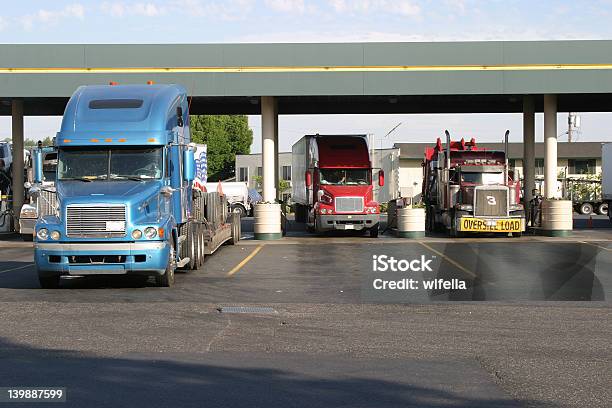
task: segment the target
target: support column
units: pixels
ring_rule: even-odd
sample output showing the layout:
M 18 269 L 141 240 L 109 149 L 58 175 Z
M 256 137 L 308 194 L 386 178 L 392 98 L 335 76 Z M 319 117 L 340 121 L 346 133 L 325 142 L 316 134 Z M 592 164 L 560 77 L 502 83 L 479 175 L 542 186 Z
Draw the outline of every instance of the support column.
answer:
M 278 152 L 279 148 L 278 118 L 278 103 L 276 97 L 274 100 L 274 134 L 275 138 L 274 147 L 274 158 L 275 162 L 274 183 L 275 188 L 277 191 L 276 198 L 280 200 L 283 193 L 279 189 L 279 156 Z
M 545 185 L 544 198 L 549 199 L 554 198 L 557 187 L 557 106 L 557 99 L 556 95 L 544 95 L 544 146 L 545 150 L 544 165 L 544 181 Z
M 275 97 L 267 96 L 261 97 L 262 132 L 262 171 L 263 203 L 255 205 L 255 239 L 266 240 L 281 238 L 281 217 L 280 204 L 276 204 L 275 168 L 277 167 L 276 148 L 275 146 L 277 139 L 275 122 L 277 121 L 277 111 L 275 107 L 276 103 Z
M 557 191 L 557 164 L 558 160 L 557 153 L 557 95 L 544 95 L 544 146 L 545 150 L 544 165 L 544 179 L 545 187 L 544 198 L 541 209 L 542 215 L 542 230 L 544 234 L 554 236 L 566 236 L 570 234 L 573 227 L 572 212 L 572 204 L 571 200 L 563 200 L 555 199 Z
M 18 219 L 24 200 L 24 115 L 23 100 L 12 100 L 12 138 L 13 146 L 12 179 L 13 209 L 15 220 L 15 225 L 18 225 Z
M 526 215 L 530 213 L 529 205 L 533 197 L 532 191 L 535 189 L 535 106 L 533 96 L 526 94 L 523 98 L 523 173 L 524 179 L 523 186 L 524 190 L 523 193 Z

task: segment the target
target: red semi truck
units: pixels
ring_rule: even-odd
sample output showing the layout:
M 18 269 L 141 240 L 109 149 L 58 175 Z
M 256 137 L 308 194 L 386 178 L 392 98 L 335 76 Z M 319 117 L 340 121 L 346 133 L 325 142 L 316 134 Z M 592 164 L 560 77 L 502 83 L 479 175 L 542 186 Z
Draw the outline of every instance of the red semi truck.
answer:
M 368 148 L 366 135 L 316 135 L 305 135 L 292 146 L 292 197 L 297 222 L 306 223 L 308 231 L 319 232 L 334 230 L 357 230 L 369 232 L 371 237 L 378 237 L 380 212 L 379 205 L 373 198 L 373 171 Z M 378 173 L 378 186 L 384 186 L 384 174 L 381 169 Z
M 508 131 L 505 137 L 505 151 L 493 151 L 478 147 L 474 139 L 468 142 L 463 139 L 451 142 L 450 134 L 446 132 L 447 139 L 445 147 L 439 137 L 434 148 L 427 148 L 425 152 L 423 194 L 423 199 L 426 206 L 426 226 L 428 230 L 448 230 L 452 236 L 460 236 L 469 233 L 488 232 L 511 233 L 515 236 L 520 236 L 525 229 L 525 215 L 524 208 L 520 201 L 520 182 L 514 180 L 508 169 L 507 152 Z

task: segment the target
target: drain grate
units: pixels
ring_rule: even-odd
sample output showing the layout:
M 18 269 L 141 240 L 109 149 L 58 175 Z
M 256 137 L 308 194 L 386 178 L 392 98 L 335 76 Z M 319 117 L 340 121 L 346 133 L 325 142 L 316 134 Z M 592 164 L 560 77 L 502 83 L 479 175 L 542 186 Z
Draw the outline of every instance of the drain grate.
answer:
M 221 307 L 216 310 L 222 313 L 233 313 L 254 314 L 277 314 L 276 310 L 270 307 L 254 307 L 232 306 L 228 306 L 226 307 Z

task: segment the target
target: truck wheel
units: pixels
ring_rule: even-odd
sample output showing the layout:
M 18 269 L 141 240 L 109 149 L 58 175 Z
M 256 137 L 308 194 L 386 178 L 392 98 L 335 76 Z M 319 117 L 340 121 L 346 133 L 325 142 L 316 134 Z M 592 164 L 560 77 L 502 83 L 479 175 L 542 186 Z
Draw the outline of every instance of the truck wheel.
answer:
M 39 281 L 41 288 L 46 289 L 55 289 L 59 288 L 60 284 L 60 276 L 58 275 L 46 276 L 41 276 L 39 272 Z
M 33 241 L 33 235 L 31 234 L 21 234 L 21 237 L 23 241 L 29 242 Z M 607 215 L 607 212 L 606 213 Z
M 231 206 L 231 210 L 233 213 L 237 213 L 242 219 L 242 217 L 246 217 L 247 213 L 245 209 L 245 208 L 238 204 L 235 204 Z
M 599 205 L 598 209 L 598 213 L 601 215 L 608 215 L 608 212 L 609 208 L 608 203 L 603 203 Z
M 168 260 L 165 272 L 162 276 L 156 276 L 155 279 L 157 286 L 162 287 L 170 287 L 174 285 L 175 281 L 175 273 L 174 247 L 170 242 L 170 248 Z
M 194 228 L 194 222 L 188 222 L 186 228 L 186 239 L 182 245 L 186 245 L 186 257 L 190 258 L 189 262 L 181 269 L 192 270 L 196 269 L 197 243 Z
M 580 206 L 580 213 L 584 215 L 591 215 L 593 212 L 593 206 L 589 203 L 582 203 Z
M 197 267 L 199 268 L 203 265 L 204 261 L 205 254 L 204 247 L 205 243 L 204 232 L 204 224 L 199 223 L 198 226 L 197 231 L 196 229 L 198 240 L 198 248 Z
M 191 270 L 198 270 L 200 251 L 200 247 L 199 249 L 200 244 L 199 231 L 200 224 L 193 222 L 190 227 L 191 231 L 191 235 L 193 243 L 192 247 L 193 247 L 192 253 L 193 257 L 190 257 L 191 259 L 188 265 Z
M 377 224 L 376 226 L 370 229 L 369 230 L 369 234 L 371 238 L 377 238 L 379 234 L 379 227 Z
M 239 242 L 241 234 L 241 220 L 238 214 L 237 213 L 233 213 L 231 219 L 231 236 L 230 243 L 231 245 L 235 245 Z

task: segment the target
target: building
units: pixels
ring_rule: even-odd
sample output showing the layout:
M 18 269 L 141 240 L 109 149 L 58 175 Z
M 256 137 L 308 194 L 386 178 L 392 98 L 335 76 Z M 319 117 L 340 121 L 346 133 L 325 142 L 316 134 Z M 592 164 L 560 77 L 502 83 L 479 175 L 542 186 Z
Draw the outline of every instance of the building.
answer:
M 560 142 L 558 148 L 557 172 L 560 177 L 583 177 L 587 175 L 596 175 L 601 173 L 601 142 L 576 142 L 572 143 Z M 397 143 L 393 146 L 399 149 L 400 154 L 399 179 L 399 187 L 403 195 L 412 195 L 417 201 L 420 197 L 422 186 L 422 164 L 426 147 L 432 147 L 434 142 L 429 143 Z M 523 143 L 509 143 L 509 166 L 519 178 L 523 179 Z M 535 169 L 536 179 L 542 180 L 544 176 L 544 143 L 536 143 L 535 150 Z M 504 150 L 504 143 L 478 143 L 478 147 L 485 147 L 492 150 Z
M 236 155 L 235 164 L 235 177 L 237 182 L 246 182 L 249 189 L 255 189 L 261 192 L 262 188 L 261 184 L 262 178 L 262 157 L 261 153 L 254 153 L 256 154 Z M 292 174 L 291 167 L 291 152 L 279 152 L 278 157 L 278 170 L 279 180 L 284 180 L 291 183 Z M 285 201 L 290 194 L 291 190 L 289 186 L 288 190 L 282 192 L 282 196 Z
M 377 202 L 386 202 L 398 196 L 399 166 L 399 149 L 395 148 L 388 149 L 376 149 L 371 152 L 374 170 L 377 171 L 380 169 L 384 170 L 386 180 L 385 185 L 381 189 L 376 185 L 374 191 L 374 197 Z M 246 182 L 248 187 L 261 191 L 262 163 L 262 157 L 260 153 L 254 154 L 236 155 L 235 165 L 236 171 L 236 181 Z M 292 152 L 279 152 L 278 157 L 278 170 L 279 180 L 284 180 L 289 182 L 289 188 L 281 193 L 283 200 L 287 201 L 291 194 L 292 166 L 291 168 Z

